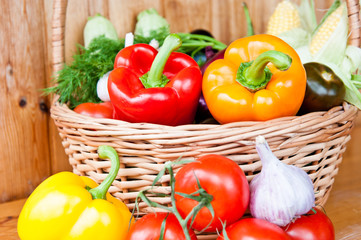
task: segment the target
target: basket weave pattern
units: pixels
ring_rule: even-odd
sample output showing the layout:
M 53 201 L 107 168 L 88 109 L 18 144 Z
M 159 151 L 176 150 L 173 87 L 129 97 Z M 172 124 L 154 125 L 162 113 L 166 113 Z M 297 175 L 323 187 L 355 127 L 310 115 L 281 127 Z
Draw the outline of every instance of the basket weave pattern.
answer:
M 336 107 L 327 112 L 317 112 L 298 117 L 286 117 L 264 122 L 238 122 L 230 124 L 220 125 L 203 124 L 172 127 L 141 123 L 137 124 L 109 119 L 95 119 L 75 113 L 66 106 L 55 103 L 52 109 L 52 116 L 57 126 L 70 162 L 76 174 L 89 176 L 99 182 L 105 178 L 110 168 L 110 161 L 97 158 L 97 147 L 104 144 L 114 147 L 120 155 L 121 166 L 117 178 L 109 190 L 111 194 L 126 202 L 130 208 L 134 208 L 134 201 L 139 191 L 150 186 L 158 173 L 162 169 L 165 162 L 179 159 L 194 159 L 206 154 L 218 154 L 226 156 L 237 162 L 244 171 L 249 181 L 261 170 L 261 163 L 254 146 L 255 136 L 263 135 L 278 158 L 289 164 L 293 164 L 304 169 L 313 178 L 317 204 L 324 204 L 328 196 L 348 141 L 354 120 L 357 115 L 357 108 L 346 103 L 341 107 Z M 169 176 L 165 175 L 161 180 L 163 186 L 156 189 L 160 192 L 168 194 L 170 190 L 168 186 Z M 169 202 L 167 198 L 152 199 L 161 203 Z M 146 212 L 150 209 L 142 209 Z
M 99 159 L 96 151 L 99 145 L 107 144 L 115 148 L 120 156 L 121 167 L 115 181 L 109 190 L 111 194 L 125 202 L 132 210 L 138 191 L 149 187 L 166 162 L 181 159 L 194 159 L 207 154 L 218 154 L 223 155 L 237 162 L 244 171 L 249 181 L 261 170 L 261 164 L 254 145 L 255 137 L 261 134 L 265 137 L 276 156 L 287 164 L 293 164 L 305 170 L 314 182 L 314 188 L 316 195 L 316 204 L 325 204 L 331 189 L 345 150 L 346 144 L 350 139 L 350 133 L 358 111 L 353 105 L 345 103 L 326 112 L 315 112 L 301 116 L 285 117 L 263 122 L 239 122 L 221 125 L 213 124 L 196 124 L 173 127 L 143 123 L 130 123 L 122 121 L 109 119 L 96 119 L 78 114 L 71 110 L 66 106 L 54 101 L 51 110 L 51 115 L 57 125 L 65 151 L 73 168 L 74 173 L 90 177 L 99 183 L 104 180 L 110 168 L 110 161 Z M 53 30 L 53 68 L 55 72 L 59 70 L 64 62 L 64 35 L 67 1 L 63 0 L 54 0 Z M 357 0 L 348 0 L 348 4 L 350 24 L 350 43 L 359 47 L 360 41 L 360 35 L 359 4 Z M 165 175 L 156 191 L 169 194 L 169 176 Z M 171 199 L 166 198 L 152 198 L 153 201 L 164 204 L 169 203 Z M 146 206 L 140 205 L 143 213 L 150 211 Z

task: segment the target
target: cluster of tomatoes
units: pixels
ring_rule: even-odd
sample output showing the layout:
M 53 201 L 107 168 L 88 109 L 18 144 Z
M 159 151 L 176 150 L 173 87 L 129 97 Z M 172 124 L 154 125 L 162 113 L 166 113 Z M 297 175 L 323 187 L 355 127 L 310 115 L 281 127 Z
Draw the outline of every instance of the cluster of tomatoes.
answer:
M 246 216 L 246 212 L 249 204 L 250 195 L 248 182 L 244 173 L 240 167 L 233 161 L 225 157 L 217 155 L 208 155 L 199 158 L 198 160 L 187 164 L 179 170 L 175 177 L 174 189 L 175 197 L 176 212 L 149 213 L 141 218 L 132 225 L 129 231 L 127 240 L 150 239 L 160 239 L 161 234 L 164 240 L 174 239 L 181 240 L 187 239 L 184 232 L 184 227 L 180 224 L 179 217 L 180 215 L 184 220 L 189 214 L 193 214 L 192 210 L 196 208 L 202 200 L 195 200 L 196 198 L 183 197 L 186 195 L 191 196 L 197 196 L 202 195 L 200 189 L 205 190 L 210 201 L 211 208 L 205 206 L 198 211 L 195 217 L 189 218 L 187 225 L 188 239 L 194 240 L 198 239 L 194 231 L 198 231 L 218 233 L 218 240 L 270 239 L 289 240 L 335 240 L 334 227 L 330 220 L 323 212 L 318 209 L 313 209 L 309 213 L 298 218 L 293 221 L 287 226 L 282 228 L 265 220 Z

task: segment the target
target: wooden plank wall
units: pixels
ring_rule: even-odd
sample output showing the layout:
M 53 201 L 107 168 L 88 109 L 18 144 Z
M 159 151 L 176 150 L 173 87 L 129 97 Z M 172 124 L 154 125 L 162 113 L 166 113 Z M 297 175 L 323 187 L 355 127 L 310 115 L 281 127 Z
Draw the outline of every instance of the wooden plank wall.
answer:
M 40 90 L 52 84 L 51 55 L 51 25 L 53 1 L 45 0 L 21 1 L 0 0 L 0 72 L 0 203 L 28 196 L 40 182 L 50 175 L 63 170 L 71 170 L 62 146 L 56 129 L 50 117 L 49 110 L 51 100 L 47 97 L 43 96 Z M 137 15 L 140 11 L 150 7 L 156 8 L 170 23 L 172 32 L 188 32 L 195 29 L 201 28 L 209 30 L 218 40 L 228 43 L 246 34 L 246 27 L 244 15 L 242 8 L 242 0 L 163 0 L 71 0 L 68 5 L 66 27 L 66 60 L 71 62 L 71 57 L 75 50 L 75 43 L 82 43 L 82 30 L 88 17 L 100 12 L 110 19 L 116 27 L 120 37 L 133 30 Z M 275 6 L 281 0 L 249 0 L 247 1 L 257 34 L 265 31 L 267 21 Z M 319 17 L 330 6 L 333 0 L 316 0 L 316 5 Z

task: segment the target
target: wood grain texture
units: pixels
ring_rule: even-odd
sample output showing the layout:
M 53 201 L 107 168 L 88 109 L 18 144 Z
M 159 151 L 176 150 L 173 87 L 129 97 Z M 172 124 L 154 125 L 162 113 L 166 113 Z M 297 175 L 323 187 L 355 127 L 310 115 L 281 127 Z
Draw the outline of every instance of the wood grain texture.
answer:
M 1 204 L 0 207 L 1 208 L 0 213 L 0 239 L 12 240 L 16 240 L 19 239 L 17 232 L 17 225 L 18 217 L 24 204 L 25 204 L 26 199 L 22 199 L 14 201 L 13 201 Z
M 21 239 L 18 237 L 17 230 L 17 223 L 18 217 L 16 216 L 7 216 L 5 217 L 0 217 L 0 228 L 1 232 L 0 233 L 0 237 L 1 239 L 12 240 L 16 240 Z
M 66 62 L 71 62 L 72 56 L 76 51 L 76 44 L 83 44 L 83 38 L 82 32 L 88 17 L 92 16 L 99 13 L 109 18 L 114 25 L 120 38 L 124 37 L 126 33 L 133 31 L 136 23 L 136 17 L 139 12 L 151 7 L 156 9 L 160 14 L 166 18 L 169 23 L 172 32 L 189 32 L 196 29 L 204 29 L 209 31 L 213 34 L 215 38 L 227 44 L 240 37 L 245 36 L 247 31 L 245 18 L 242 3 L 246 2 L 249 8 L 254 27 L 256 33 L 265 33 L 268 20 L 277 4 L 281 0 L 247 0 L 243 1 L 239 0 L 166 0 L 162 1 L 158 0 L 139 0 L 135 1 L 119 0 L 111 0 L 103 1 L 97 0 L 79 1 L 69 0 L 67 11 L 65 39 L 65 52 Z M 316 1 L 315 6 L 318 20 L 320 19 L 327 9 L 332 4 L 333 0 L 326 0 L 322 1 Z
M 53 120 L 49 117 L 48 122 L 49 140 L 50 158 L 49 160 L 51 168 L 51 173 L 55 173 L 61 171 L 71 171 L 72 169 L 68 162 L 68 160 L 62 145 L 58 130 L 55 125 Z M 47 77 L 46 81 L 47 83 L 46 88 L 54 85 L 53 79 L 52 56 L 52 51 L 50 51 L 52 48 L 52 30 L 51 32 L 52 24 L 53 1 L 44 0 L 45 25 L 46 37 L 45 35 L 46 41 L 46 46 L 48 50 L 47 53 L 47 60 L 45 68 L 46 68 Z M 50 95 L 47 99 L 48 106 L 50 106 L 53 100 Z
M 347 146 L 347 149 L 344 155 L 344 160 L 341 164 L 340 169 L 335 181 L 331 195 L 325 207 L 326 212 L 333 222 L 335 226 L 335 230 L 339 239 L 346 240 L 352 240 L 361 239 L 361 177 L 360 171 L 361 163 L 361 150 L 360 146 L 361 138 L 361 116 L 359 116 L 352 134 L 352 138 Z
M 0 157 L 0 202 L 8 201 L 26 196 L 31 193 L 36 186 L 50 174 L 48 134 L 48 122 L 49 116 L 46 110 L 46 99 L 39 90 L 45 86 L 47 77 L 45 65 L 49 63 L 46 54 L 46 39 L 44 29 L 45 27 L 43 1 L 19 1 L 13 2 L 1 0 L 0 19 L 0 53 L 0 97 Z

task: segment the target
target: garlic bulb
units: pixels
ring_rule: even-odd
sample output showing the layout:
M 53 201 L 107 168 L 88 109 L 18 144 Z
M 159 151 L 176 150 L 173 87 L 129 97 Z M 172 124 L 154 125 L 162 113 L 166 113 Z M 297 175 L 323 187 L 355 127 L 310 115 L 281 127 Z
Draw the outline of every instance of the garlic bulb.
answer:
M 280 226 L 285 226 L 289 223 L 296 217 L 306 213 L 315 205 L 315 199 L 312 181 L 305 171 L 295 166 L 285 164 L 275 157 L 275 156 L 270 149 L 264 137 L 258 136 L 256 139 L 256 148 L 262 163 L 262 171 L 251 181 L 250 186 L 251 195 L 250 204 L 250 210 L 253 217 L 263 219 Z
M 107 102 L 110 101 L 110 98 L 108 90 L 108 78 L 110 74 L 111 71 L 109 71 L 100 78 L 97 83 L 97 95 L 103 102 Z
M 124 47 L 126 47 L 130 46 L 134 44 L 134 34 L 131 32 L 130 32 L 126 34 L 125 37 L 125 43 Z

